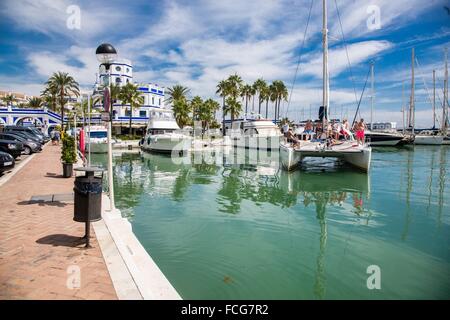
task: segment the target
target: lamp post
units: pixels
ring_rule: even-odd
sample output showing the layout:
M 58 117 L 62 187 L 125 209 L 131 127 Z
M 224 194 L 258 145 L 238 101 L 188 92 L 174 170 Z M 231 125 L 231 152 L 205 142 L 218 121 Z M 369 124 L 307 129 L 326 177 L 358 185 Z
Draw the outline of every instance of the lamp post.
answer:
M 107 136 L 108 148 L 108 181 L 110 204 L 110 209 L 111 211 L 115 209 L 114 200 L 113 177 L 112 160 L 112 139 L 111 135 L 112 127 L 112 100 L 110 97 L 109 108 L 109 116 Z M 102 43 L 96 50 L 96 56 L 98 60 L 105 68 L 108 73 L 108 82 L 109 92 L 111 92 L 111 72 L 110 68 L 111 64 L 115 59 L 117 55 L 116 49 L 112 45 L 107 43 Z

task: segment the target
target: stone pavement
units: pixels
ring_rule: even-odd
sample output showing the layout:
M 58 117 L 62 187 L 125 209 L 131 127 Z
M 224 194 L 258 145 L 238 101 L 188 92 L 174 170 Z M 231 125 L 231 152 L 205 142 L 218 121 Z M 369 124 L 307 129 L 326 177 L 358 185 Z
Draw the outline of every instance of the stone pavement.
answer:
M 73 192 L 73 178 L 61 178 L 62 166 L 60 160 L 60 146 L 47 145 L 42 152 L 38 154 L 8 181 L 0 187 L 0 299 L 118 299 L 92 227 L 91 228 L 91 249 L 84 249 L 84 244 L 80 239 L 84 234 L 84 223 L 73 222 L 73 201 L 68 202 L 58 201 L 37 203 L 28 201 L 35 195 L 65 194 Z

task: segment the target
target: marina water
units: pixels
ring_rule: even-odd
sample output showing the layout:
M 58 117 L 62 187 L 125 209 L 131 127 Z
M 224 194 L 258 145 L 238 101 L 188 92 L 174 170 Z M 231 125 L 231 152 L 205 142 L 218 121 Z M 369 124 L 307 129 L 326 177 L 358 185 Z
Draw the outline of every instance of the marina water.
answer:
M 256 157 L 257 161 L 235 161 L 235 149 L 213 153 L 215 162 L 198 159 L 210 158 L 211 154 L 191 154 L 174 163 L 169 156 L 146 153 L 119 153 L 114 155 L 114 168 L 116 205 L 130 221 L 137 237 L 182 297 L 186 299 L 437 299 L 450 299 L 450 205 L 448 196 L 450 152 L 446 146 L 417 146 L 403 149 L 391 148 L 374 149 L 370 174 L 360 173 L 342 163 L 314 159 L 307 167 L 288 173 L 279 168 L 276 153 Z M 367 281 L 372 274 L 370 265 L 379 267 L 381 289 L 368 289 Z M 105 155 L 93 155 L 92 164 L 105 165 Z M 255 155 L 245 154 L 250 159 Z

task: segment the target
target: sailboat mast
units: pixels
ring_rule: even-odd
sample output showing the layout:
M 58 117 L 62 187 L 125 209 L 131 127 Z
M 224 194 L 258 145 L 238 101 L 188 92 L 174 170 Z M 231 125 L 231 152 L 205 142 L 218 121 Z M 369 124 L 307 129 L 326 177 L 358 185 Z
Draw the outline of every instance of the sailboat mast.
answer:
M 373 115 L 374 97 L 374 64 L 375 63 L 371 62 L 371 107 L 370 122 L 371 122 L 370 126 L 370 130 L 373 130 Z
M 412 48 L 412 70 L 411 89 L 410 101 L 409 118 L 408 124 L 411 129 L 412 129 L 412 132 L 414 135 L 415 118 L 415 114 L 414 107 L 415 109 L 414 102 L 414 94 L 415 86 L 414 67 L 414 48 Z
M 432 105 L 433 109 L 433 127 L 431 128 L 435 129 L 436 116 L 435 107 L 435 93 L 436 89 L 435 80 L 435 70 L 433 70 L 433 107 Z
M 403 134 L 405 134 L 405 111 L 404 94 L 404 90 L 405 84 L 404 86 L 404 81 L 402 81 L 402 122 Z
M 323 121 L 323 128 L 325 131 L 325 125 L 328 118 L 329 96 L 329 90 L 328 67 L 328 39 L 327 32 L 328 34 L 327 23 L 327 1 L 323 0 L 323 32 L 322 30 L 323 36 Z
M 448 111 L 448 74 L 447 51 L 447 47 L 445 50 L 445 70 L 444 89 L 444 94 L 443 111 L 442 128 L 443 134 L 447 134 Z

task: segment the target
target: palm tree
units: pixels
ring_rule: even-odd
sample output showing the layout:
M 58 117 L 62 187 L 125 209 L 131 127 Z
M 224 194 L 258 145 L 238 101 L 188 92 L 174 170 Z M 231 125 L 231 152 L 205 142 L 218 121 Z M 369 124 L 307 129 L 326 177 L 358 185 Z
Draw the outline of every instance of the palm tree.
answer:
M 220 104 L 216 101 L 212 99 L 207 99 L 202 105 L 201 109 L 200 110 L 200 119 L 202 122 L 202 130 L 204 131 L 209 125 L 215 121 L 215 117 L 214 115 L 216 111 L 220 108 Z
M 255 90 L 258 94 L 258 114 L 261 114 L 261 105 L 264 99 L 263 100 L 261 92 L 267 87 L 267 84 L 261 77 L 254 82 L 253 86 Z
M 120 94 L 119 92 L 118 99 L 122 101 L 120 102 L 124 105 L 128 104 L 130 105 L 129 114 L 129 135 L 131 135 L 132 119 L 132 117 L 133 109 L 139 107 L 144 104 L 144 98 L 138 90 L 138 85 L 135 85 L 131 83 L 127 83 L 125 86 L 121 87 Z
M 234 75 L 230 75 L 227 80 L 227 81 L 229 85 L 229 95 L 236 99 L 240 96 L 243 82 L 242 78 L 239 75 L 235 74 Z
M 272 89 L 273 91 L 272 92 L 273 98 L 275 102 L 275 119 L 277 123 L 280 115 L 280 108 L 281 100 L 283 100 L 287 101 L 288 95 L 288 91 L 283 81 L 279 80 L 275 80 L 272 84 L 273 85 Z
M 190 123 L 191 119 L 190 115 L 191 109 L 191 104 L 184 98 L 182 98 L 177 100 L 173 100 L 173 104 L 172 109 L 174 113 L 174 116 L 176 120 L 178 125 L 182 128 L 188 124 Z
M 41 108 L 44 102 L 41 98 L 37 97 L 34 97 L 28 100 L 28 107 L 33 109 L 37 109 Z
M 47 88 L 54 87 L 48 90 L 56 90 L 58 93 L 58 98 L 61 109 L 61 130 L 64 131 L 64 106 L 67 101 L 67 97 L 74 96 L 79 97 L 79 86 L 72 76 L 65 72 L 56 72 L 50 77 L 46 83 Z
M 14 95 L 10 94 L 2 98 L 2 99 L 6 104 L 8 106 L 12 106 L 14 102 L 18 101 L 17 100 Z
M 266 102 L 265 115 L 266 120 L 268 117 L 268 104 L 271 97 L 271 87 L 266 85 L 266 86 L 263 87 L 260 92 L 260 96 L 261 100 Z
M 221 80 L 216 87 L 217 88 L 216 93 L 217 94 L 222 97 L 222 130 L 224 136 L 225 134 L 225 101 L 230 91 L 229 88 L 230 88 L 230 84 L 226 81 L 228 80 Z
M 176 85 L 172 87 L 167 89 L 167 93 L 168 97 L 166 101 L 172 104 L 176 102 L 174 101 L 182 100 L 182 99 L 186 100 L 188 95 L 190 91 L 189 88 L 185 87 L 181 85 Z
M 241 104 L 235 97 L 231 96 L 227 98 L 226 103 L 225 114 L 230 114 L 231 118 L 231 122 L 233 122 L 235 118 L 239 116 L 239 115 L 242 111 L 242 106 Z
M 253 89 L 251 85 L 247 84 L 246 84 L 242 86 L 241 95 L 245 100 L 245 114 L 248 114 L 248 103 L 252 95 Z
M 41 93 L 41 97 L 45 102 L 45 103 L 49 109 L 55 112 L 58 111 L 57 104 L 57 96 L 58 92 L 56 87 L 51 87 L 47 86 Z
M 200 96 L 196 96 L 191 100 L 190 105 L 191 103 L 191 108 L 193 115 L 193 120 L 196 121 L 200 121 L 201 119 L 201 111 L 203 103 L 204 103 L 201 97 Z

